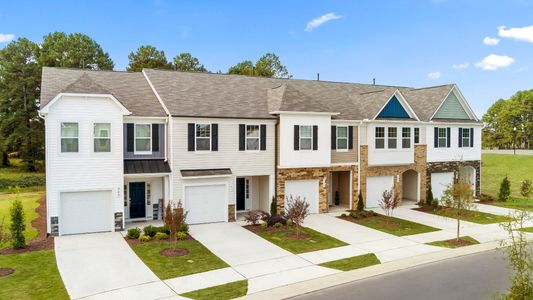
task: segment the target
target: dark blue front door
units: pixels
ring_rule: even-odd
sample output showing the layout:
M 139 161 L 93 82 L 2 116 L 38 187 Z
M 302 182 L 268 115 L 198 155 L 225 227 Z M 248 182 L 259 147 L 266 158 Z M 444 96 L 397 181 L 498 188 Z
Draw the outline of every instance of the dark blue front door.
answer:
M 146 218 L 146 205 L 145 186 L 145 182 L 130 182 L 129 185 L 130 207 L 130 218 Z

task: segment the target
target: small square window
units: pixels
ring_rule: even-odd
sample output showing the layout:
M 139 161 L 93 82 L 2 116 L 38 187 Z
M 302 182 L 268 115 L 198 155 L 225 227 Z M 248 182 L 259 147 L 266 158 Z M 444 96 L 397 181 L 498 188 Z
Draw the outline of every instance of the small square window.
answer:
M 79 140 L 78 136 L 79 132 L 78 123 L 72 123 L 66 122 L 61 124 L 61 152 L 79 152 Z

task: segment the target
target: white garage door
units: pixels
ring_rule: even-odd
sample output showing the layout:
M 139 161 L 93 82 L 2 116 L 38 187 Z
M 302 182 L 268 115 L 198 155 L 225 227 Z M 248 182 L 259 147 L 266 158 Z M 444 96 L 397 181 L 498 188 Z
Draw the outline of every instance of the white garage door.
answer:
M 454 174 L 453 172 L 444 172 L 440 173 L 431 173 L 431 185 L 433 196 L 435 199 L 439 199 L 440 200 L 445 191 L 449 185 L 453 184 Z
M 292 195 L 293 198 L 298 197 L 305 198 L 309 205 L 309 213 L 318 213 L 319 205 L 318 206 L 319 196 L 319 185 L 318 180 L 290 180 L 285 182 L 285 192 L 286 200 Z
M 367 182 L 366 197 L 367 195 L 366 204 L 366 208 L 372 208 L 379 207 L 379 202 L 382 198 L 383 192 L 386 190 L 392 190 L 394 183 L 394 176 L 374 176 L 372 177 L 367 177 Z
M 219 184 L 215 185 L 187 186 L 185 188 L 185 209 L 188 213 L 187 218 L 187 223 L 192 224 L 219 222 L 225 222 L 227 219 L 227 203 L 226 199 L 227 195 L 227 189 L 225 184 Z
M 113 213 L 112 208 L 111 191 L 95 191 L 91 192 L 68 192 L 60 194 L 60 212 L 59 221 L 61 234 L 71 234 L 86 233 L 110 231 L 114 231 L 113 220 Z

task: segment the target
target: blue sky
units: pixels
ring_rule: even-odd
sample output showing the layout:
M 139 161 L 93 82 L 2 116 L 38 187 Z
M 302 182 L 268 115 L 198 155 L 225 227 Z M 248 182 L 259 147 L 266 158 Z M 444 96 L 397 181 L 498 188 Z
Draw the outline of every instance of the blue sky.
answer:
M 114 61 L 116 70 L 124 70 L 128 62 L 127 55 L 141 44 L 151 44 L 164 51 L 169 59 L 182 52 L 191 52 L 211 71 L 226 71 L 232 65 L 246 59 L 255 60 L 267 51 L 277 53 L 294 78 L 314 79 L 319 71 L 322 80 L 370 83 L 374 77 L 378 84 L 384 84 L 419 87 L 456 82 L 479 117 L 496 99 L 509 97 L 519 90 L 533 88 L 533 26 L 533 0 L 482 1 L 478 0 L 365 1 L 227 1 L 29 1 L 13 1 L 0 1 L 0 49 L 12 38 L 26 37 L 38 43 L 47 32 L 58 31 L 85 33 L 97 41 Z

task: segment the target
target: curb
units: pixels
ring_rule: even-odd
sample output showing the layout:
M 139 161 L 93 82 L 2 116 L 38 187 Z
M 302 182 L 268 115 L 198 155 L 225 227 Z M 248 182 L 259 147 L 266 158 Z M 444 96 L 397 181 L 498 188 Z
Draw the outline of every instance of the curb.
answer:
M 500 247 L 500 240 L 487 243 L 474 245 L 460 248 L 450 249 L 443 251 L 416 256 L 400 260 L 388 262 L 360 269 L 352 270 L 292 284 L 244 296 L 237 299 L 285 299 L 340 285 L 385 274 L 431 263 L 487 251 L 493 250 Z

